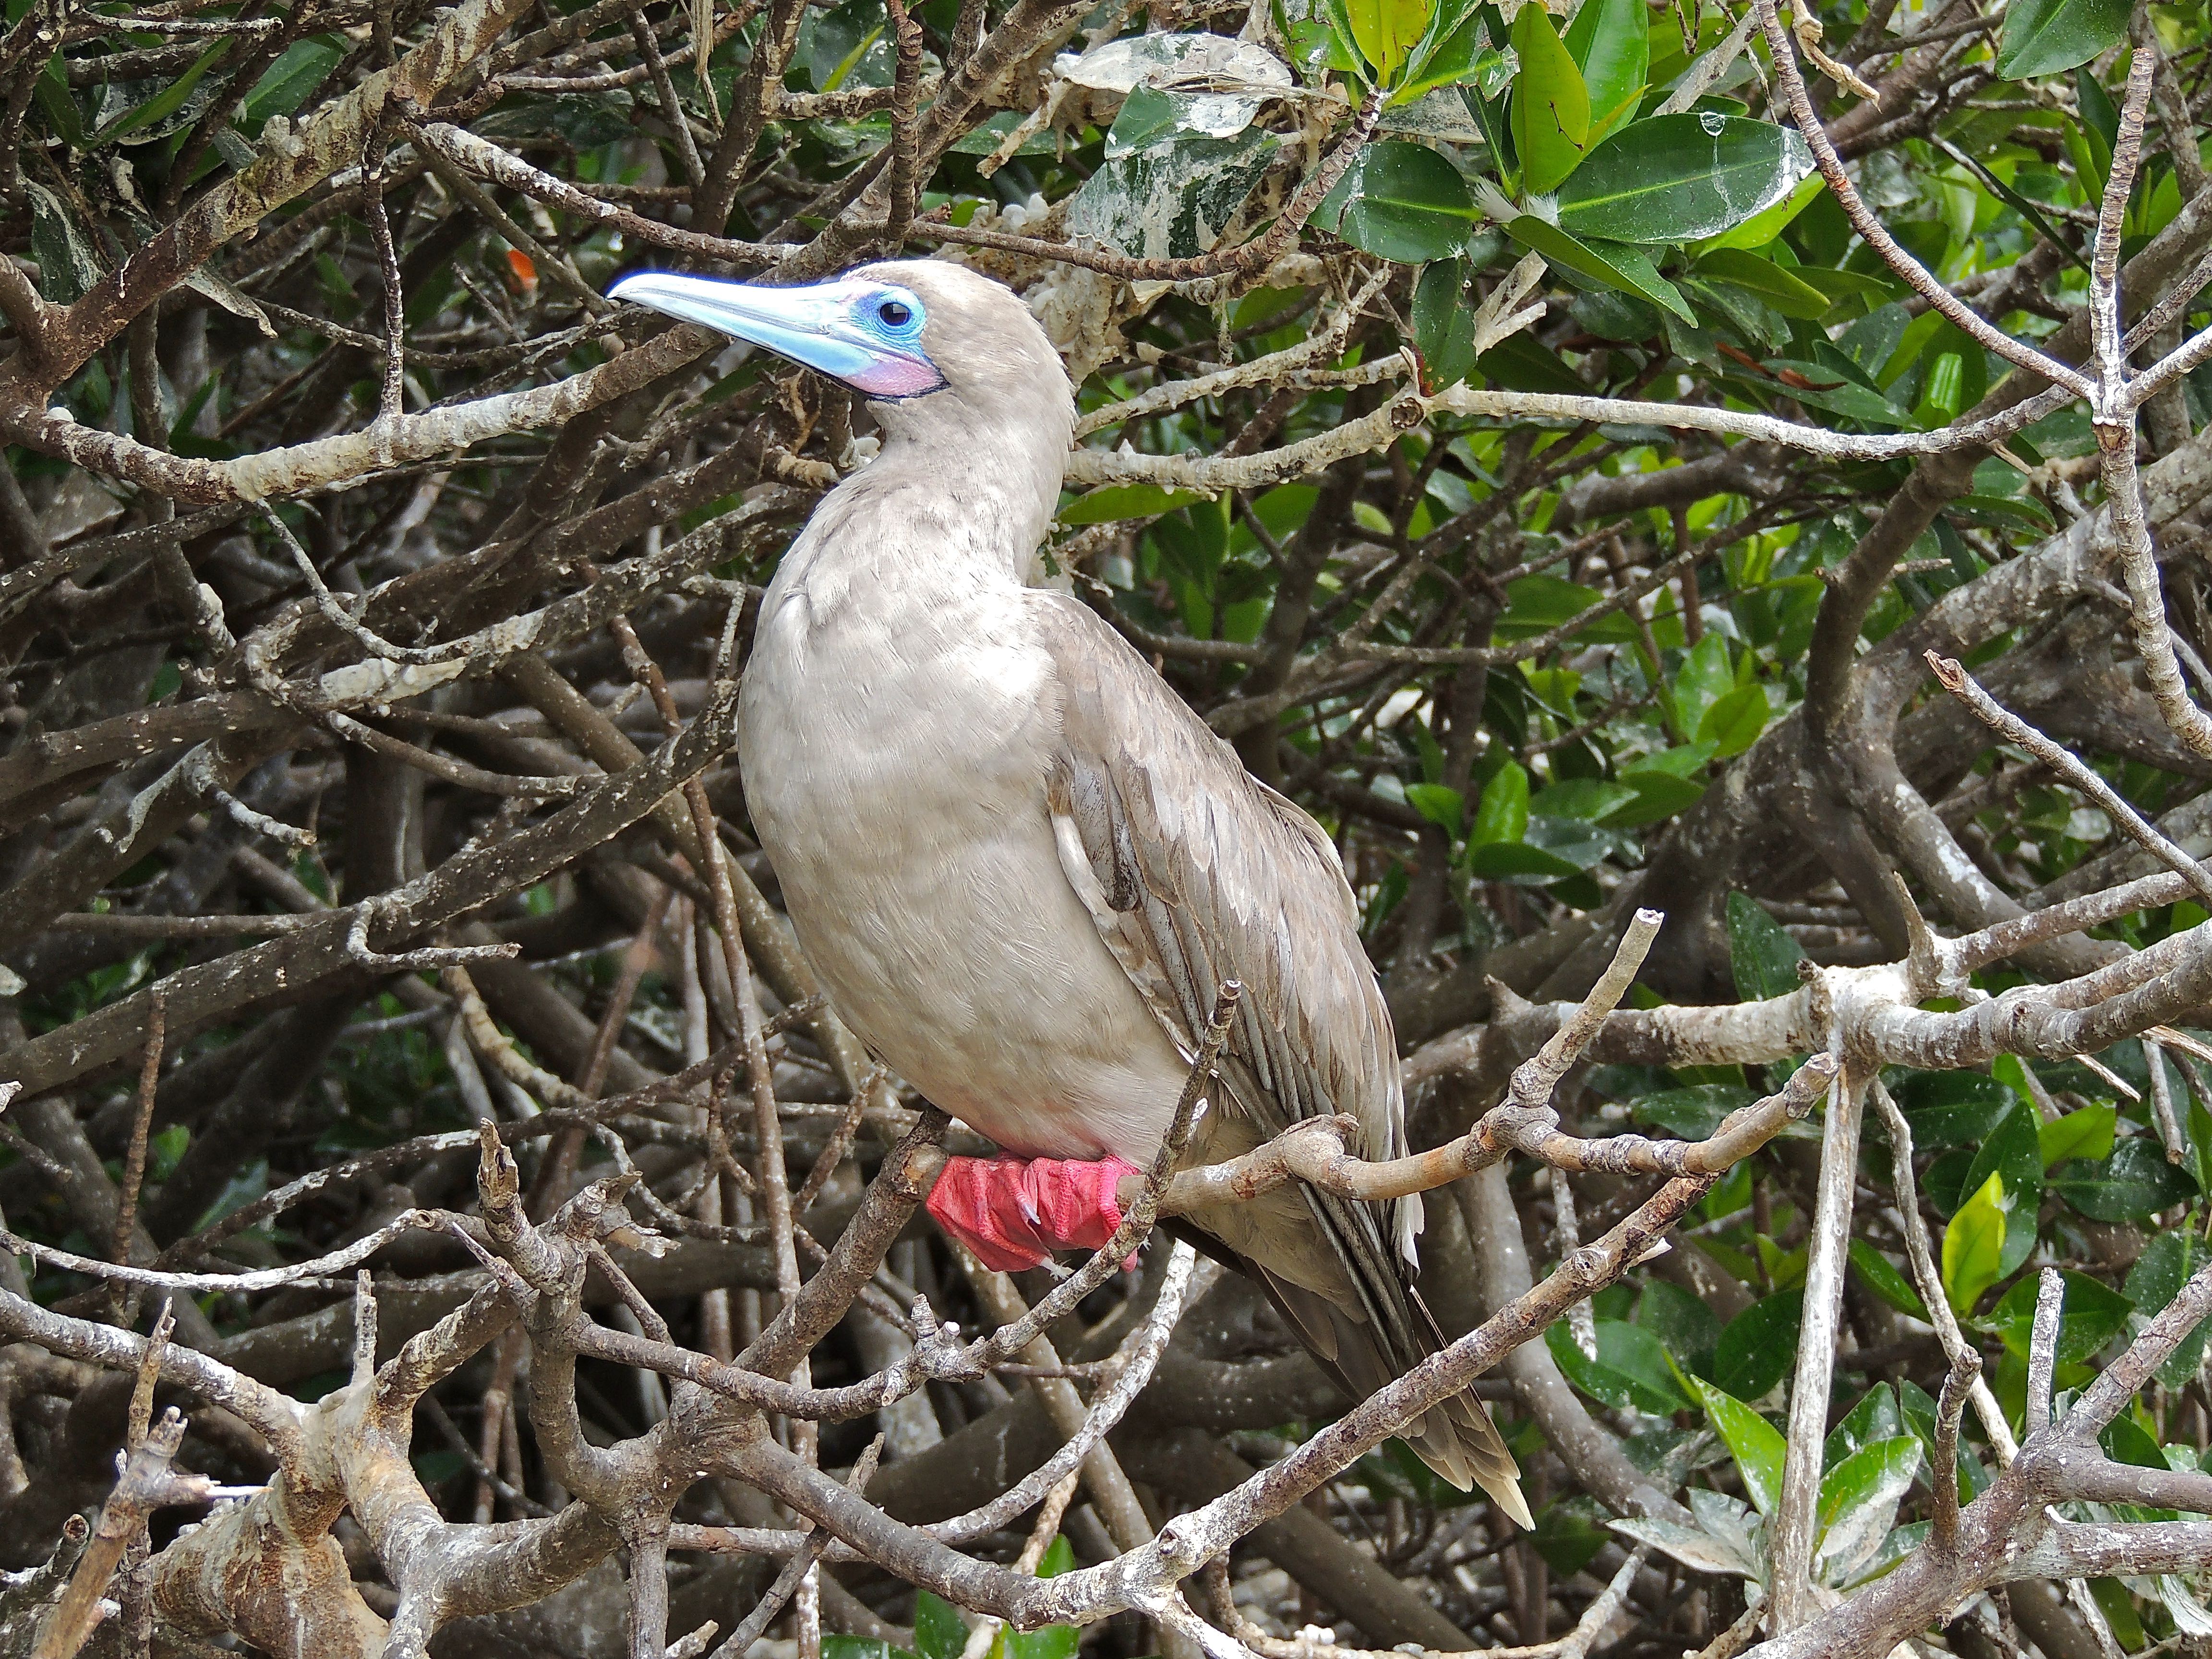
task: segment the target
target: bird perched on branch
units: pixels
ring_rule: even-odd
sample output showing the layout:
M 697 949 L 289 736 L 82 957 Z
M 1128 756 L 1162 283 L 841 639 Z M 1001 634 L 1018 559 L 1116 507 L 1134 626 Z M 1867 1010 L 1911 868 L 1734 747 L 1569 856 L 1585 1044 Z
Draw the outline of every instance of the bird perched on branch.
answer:
M 1054 1249 L 1103 1244 L 1121 1220 L 1124 1181 L 1158 1152 L 1222 983 L 1245 988 L 1220 1061 L 1221 1097 L 1200 1121 L 1186 1161 L 1215 1163 L 1253 1149 L 1306 1116 L 1352 1115 L 1356 1154 L 1386 1158 L 1406 1152 L 1401 1079 L 1391 1022 L 1357 932 L 1357 906 L 1327 834 L 1295 805 L 1261 783 L 1113 629 L 1077 600 L 1028 586 L 1058 499 L 1075 415 L 1072 386 L 1045 332 L 1010 289 L 957 264 L 919 261 L 876 264 L 812 287 L 762 287 L 666 273 L 631 276 L 611 295 L 755 343 L 842 382 L 866 398 L 884 436 L 879 456 L 824 498 L 766 589 L 741 696 L 738 740 L 749 807 L 803 945 L 840 1013 L 883 1061 L 1010 1156 L 952 1159 L 929 1200 L 933 1214 L 995 1268 L 1036 1266 Z M 1370 1204 L 1294 1185 L 1182 1218 L 1262 1285 L 1300 1338 L 1353 1398 L 1365 1398 L 1442 1344 L 1412 1285 L 1419 1200 Z M 1429 1466 L 1463 1490 L 1478 1482 L 1519 1525 L 1531 1524 L 1510 1455 L 1478 1401 L 1462 1395 L 1431 1409 L 1407 1436 Z

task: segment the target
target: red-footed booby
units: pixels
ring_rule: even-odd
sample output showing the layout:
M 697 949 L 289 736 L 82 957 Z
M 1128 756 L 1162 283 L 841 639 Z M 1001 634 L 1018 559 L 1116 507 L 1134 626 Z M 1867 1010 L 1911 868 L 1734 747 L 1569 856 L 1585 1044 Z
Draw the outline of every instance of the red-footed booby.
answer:
M 1361 1127 L 1352 1150 L 1370 1158 L 1407 1151 L 1393 1025 L 1357 931 L 1358 909 L 1328 836 L 1302 810 L 1259 781 L 1125 641 L 1082 603 L 1028 585 L 1057 502 L 1075 414 L 1073 387 L 1045 332 L 1010 289 L 958 264 L 914 260 L 872 264 L 812 287 L 763 287 L 663 273 L 628 277 L 611 295 L 754 343 L 842 382 L 866 398 L 884 437 L 878 457 L 823 499 L 767 587 L 741 693 L 737 742 L 750 811 L 802 945 L 839 1012 L 881 1060 L 1012 1157 L 952 1160 L 929 1200 L 933 1214 L 994 1267 L 1036 1266 L 1052 1249 L 1103 1243 L 1121 1218 L 1117 1183 L 1157 1154 L 1221 981 L 1246 988 L 1221 1060 L 1222 1097 L 1200 1122 L 1186 1161 L 1218 1162 L 1255 1147 L 1307 1115 L 1349 1113 Z M 1364 1203 L 1296 1186 L 1182 1218 L 1258 1279 L 1314 1354 L 1354 1399 L 1368 1396 L 1442 1344 L 1412 1285 L 1419 1202 Z M 1510 1455 L 1478 1401 L 1462 1395 L 1433 1408 L 1407 1435 L 1426 1463 L 1463 1491 L 1477 1482 L 1521 1527 L 1531 1524 Z

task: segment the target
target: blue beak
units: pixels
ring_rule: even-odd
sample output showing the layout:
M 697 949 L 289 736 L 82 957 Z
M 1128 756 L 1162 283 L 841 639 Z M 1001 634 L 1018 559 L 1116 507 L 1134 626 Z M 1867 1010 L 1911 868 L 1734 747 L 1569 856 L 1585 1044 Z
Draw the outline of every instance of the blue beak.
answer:
M 702 325 L 758 345 L 878 398 L 907 398 L 942 387 L 944 378 L 920 347 L 924 316 L 920 301 L 907 289 L 848 278 L 809 286 L 764 287 L 670 273 L 648 272 L 629 276 L 609 289 L 609 298 L 641 305 L 678 319 Z

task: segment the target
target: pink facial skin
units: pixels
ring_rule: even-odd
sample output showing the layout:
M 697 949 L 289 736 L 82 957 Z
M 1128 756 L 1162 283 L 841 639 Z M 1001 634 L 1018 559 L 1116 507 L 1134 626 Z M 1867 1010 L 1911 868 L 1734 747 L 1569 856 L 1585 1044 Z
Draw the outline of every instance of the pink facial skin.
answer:
M 934 367 L 926 361 L 902 356 L 884 356 L 858 374 L 848 377 L 848 383 L 872 398 L 896 399 L 916 396 L 939 389 L 945 383 Z

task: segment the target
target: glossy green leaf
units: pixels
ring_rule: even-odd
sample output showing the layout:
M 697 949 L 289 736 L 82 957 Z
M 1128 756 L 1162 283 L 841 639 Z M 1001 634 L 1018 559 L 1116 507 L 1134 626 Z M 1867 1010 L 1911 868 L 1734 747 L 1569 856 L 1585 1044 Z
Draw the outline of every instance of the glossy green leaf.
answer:
M 1499 84 L 1510 76 L 1515 63 L 1491 40 L 1481 7 L 1459 0 L 1448 0 L 1437 9 L 1429 31 L 1408 60 L 1405 79 L 1390 99 L 1393 105 L 1408 104 L 1437 88 L 1449 85 L 1472 86 L 1479 95 L 1494 96 Z
M 1434 261 L 1424 269 L 1415 287 L 1411 318 L 1415 347 L 1420 359 L 1424 389 L 1431 393 L 1464 380 L 1474 366 L 1474 315 L 1465 297 L 1470 274 L 1464 258 Z
M 1476 846 L 1501 842 L 1519 842 L 1525 837 L 1529 815 L 1528 774 L 1517 763 L 1508 760 L 1483 787 L 1468 834 L 1469 842 Z
M 1565 879 L 1583 873 L 1580 866 L 1544 848 L 1523 842 L 1497 842 L 1470 845 L 1464 861 L 1468 872 L 1477 878 L 1496 880 L 1530 878 L 1540 883 Z
M 1210 498 L 1205 492 L 1170 489 L 1155 484 L 1136 483 L 1104 486 L 1090 491 L 1061 508 L 1056 516 L 1061 524 L 1073 526 L 1158 516 Z
M 1633 799 L 1637 792 L 1624 785 L 1598 778 L 1572 778 L 1552 784 L 1531 799 L 1531 815 L 1598 822 L 1609 812 Z
M 1830 1471 L 1860 1449 L 1909 1431 L 1890 1386 L 1879 1382 L 1869 1390 L 1826 1437 L 1823 1447 L 1823 1468 Z
M 1581 71 L 1588 100 L 1589 121 L 1585 148 L 1594 147 L 1633 115 L 1644 89 L 1649 61 L 1649 13 L 1640 0 L 1585 0 L 1576 13 L 1563 41 Z
M 1695 268 L 1698 274 L 1744 289 L 1787 316 L 1815 322 L 1832 308 L 1826 295 L 1778 263 L 1738 247 L 1716 247 L 1701 255 Z
M 1598 244 L 1584 241 L 1534 215 L 1522 215 L 1504 227 L 1509 235 L 1539 252 L 1554 264 L 1620 290 L 1653 301 L 1686 321 L 1694 315 L 1677 289 L 1659 274 L 1643 250 L 1623 244 Z
M 156 125 L 180 111 L 197 88 L 202 78 L 228 49 L 228 42 L 217 42 L 157 94 L 102 125 L 88 140 L 92 146 L 114 142 Z
M 1716 1083 L 1686 1086 L 1643 1096 L 1632 1102 L 1632 1113 L 1638 1121 L 1662 1127 L 1679 1139 L 1693 1140 L 1709 1138 L 1729 1114 L 1755 1101 L 1753 1091 L 1741 1085 Z
M 249 137 L 258 136 L 264 123 L 273 115 L 289 115 L 324 83 L 343 59 L 343 49 L 335 36 L 319 35 L 293 42 L 265 71 L 243 100 L 237 121 Z
M 915 1646 L 922 1659 L 960 1659 L 968 1637 L 968 1626 L 958 1611 L 928 1590 L 918 1592 L 915 1612 Z
M 1606 1511 L 1594 1501 L 1585 1497 L 1571 1497 L 1549 1504 L 1538 1513 L 1536 1528 L 1526 1535 L 1528 1545 L 1556 1575 L 1570 1578 L 1588 1565 L 1614 1537 L 1606 1522 Z
M 1917 1152 L 1926 1153 L 1947 1148 L 1977 1145 L 1994 1130 L 2018 1099 L 2002 1082 L 1969 1072 L 1915 1072 L 1891 1083 L 1892 1091 L 1905 1117 Z
M 1924 1304 L 1905 1273 L 1868 1241 L 1854 1237 L 1848 1246 L 1850 1266 L 1868 1288 L 1892 1308 L 1925 1322 L 1929 1316 Z
M 1342 0 L 1352 43 L 1382 82 L 1389 82 L 1426 33 L 1434 15 L 1434 0 Z
M 1617 1409 L 1630 1407 L 1662 1416 L 1687 1406 L 1661 1343 L 1653 1331 L 1619 1320 L 1599 1319 L 1595 1322 L 1597 1353 L 1594 1359 L 1582 1352 L 1565 1321 L 1555 1322 L 1545 1333 L 1547 1346 L 1571 1381 L 1589 1396 Z
M 1954 1311 L 1962 1316 L 1971 1313 L 1981 1297 L 1998 1276 L 2007 1228 L 2006 1201 L 2002 1176 L 1993 1174 L 1960 1207 L 1946 1227 L 1942 1249 L 1941 1275 L 1946 1295 Z
M 1636 1322 L 1654 1334 L 1669 1355 L 1685 1370 L 1710 1378 L 1723 1324 L 1705 1300 L 1676 1285 L 1654 1278 L 1645 1284 L 1639 1298 Z
M 1518 578 L 1506 585 L 1507 607 L 1494 626 L 1494 636 L 1502 641 L 1522 640 L 1553 630 L 1598 605 L 1602 596 L 1594 590 L 1554 576 L 1539 574 Z M 1598 642 L 1633 643 L 1638 637 L 1633 623 L 1616 611 L 1593 619 L 1577 636 Z
M 1576 235 L 1635 243 L 1671 243 L 1718 236 L 1784 199 L 1814 170 L 1810 152 L 1796 132 L 1764 122 L 1701 112 L 1650 118 L 1628 124 L 1591 153 L 1586 163 L 1559 190 L 1559 227 Z
M 1620 781 L 1638 790 L 1636 800 L 1606 815 L 1601 822 L 1609 827 L 1631 828 L 1659 821 L 1693 806 L 1704 793 L 1704 786 L 1671 773 L 1649 768 L 1628 768 L 1620 773 Z
M 858 1637 L 824 1632 L 821 1642 L 823 1659 L 917 1659 L 917 1656 L 881 1639 Z
M 1826 1584 L 1839 1587 L 1870 1562 L 1894 1524 L 1897 1511 L 1922 1463 L 1922 1448 L 1916 1436 L 1903 1434 L 1864 1446 L 1830 1469 L 1821 1481 L 1816 1511 L 1815 1572 Z
M 2212 1261 L 2212 1247 L 2192 1227 L 2160 1231 L 2130 1271 L 2124 1288 L 2136 1311 L 2148 1319 L 2163 1310 L 2189 1280 Z M 2179 1389 L 2196 1374 L 2212 1335 L 2212 1319 L 2206 1320 L 2186 1336 L 2159 1369 L 2159 1378 L 2170 1389 Z
M 2002 79 L 2018 80 L 2071 70 L 2091 60 L 2126 38 L 2130 0 L 2008 0 L 1995 56 L 1995 69 Z
M 2085 1107 L 2040 1125 L 2038 1130 L 2039 1155 L 2045 1168 L 2070 1159 L 2101 1160 L 2110 1156 L 2115 1143 L 2117 1109 L 2108 1103 Z
M 2129 1315 L 2136 1308 L 2133 1300 L 2086 1274 L 2062 1269 L 2064 1290 L 2057 1350 L 2058 1364 L 2071 1365 L 2085 1363 L 2128 1326 Z M 2039 1292 L 2039 1274 L 2024 1276 L 1992 1307 L 1986 1322 L 2014 1354 L 2026 1359 Z
M 2031 1200 L 2041 1187 L 2044 1170 L 2036 1110 L 2026 1102 L 2017 1100 L 1977 1148 L 1965 1182 L 1968 1190 L 1977 1190 L 1989 1174 L 2002 1175 L 2007 1194 Z
M 1805 957 L 1802 948 L 1750 896 L 1731 891 L 1725 905 L 1732 965 L 1739 997 L 1747 1001 L 1765 1000 L 1794 993 L 1801 987 L 1796 965 Z
M 1702 1379 L 1690 1379 L 1711 1425 L 1729 1449 L 1741 1477 L 1746 1494 L 1762 1515 L 1771 1515 L 1778 1501 L 1787 1445 L 1781 1433 L 1745 1403 Z
M 1802 1310 L 1802 1291 L 1779 1291 L 1759 1301 L 1729 1322 L 1719 1337 L 1714 1359 L 1714 1382 L 1737 1398 L 1753 1401 L 1765 1395 L 1790 1372 L 1796 1361 Z
M 1765 688 L 1755 684 L 1735 688 L 1713 702 L 1700 719 L 1695 735 L 1698 741 L 1714 743 L 1717 758 L 1726 758 L 1747 750 L 1765 729 L 1771 712 Z
M 2057 1165 L 2046 1178 L 2049 1187 L 2083 1214 L 2100 1221 L 2119 1222 L 2143 1219 L 2197 1194 L 2197 1181 L 2182 1167 L 2169 1162 L 2155 1141 L 2145 1136 L 2119 1141 L 2108 1160 L 2075 1160 Z
M 1552 191 L 1577 170 L 1588 151 L 1591 100 L 1582 74 L 1541 5 L 1523 5 L 1513 23 L 1510 39 L 1521 64 L 1514 84 L 1509 120 L 1521 167 L 1522 191 L 1531 194 Z
M 1316 213 L 1316 222 L 1364 252 L 1401 263 L 1417 264 L 1450 258 L 1463 247 L 1476 216 L 1468 186 L 1456 168 L 1440 154 L 1420 144 L 1385 139 L 1369 145 Z
M 59 195 L 33 179 L 24 181 L 31 209 L 31 250 L 40 264 L 41 297 L 55 304 L 72 304 L 100 279 L 103 274 L 90 236 Z
M 1460 833 L 1464 817 L 1464 800 L 1460 792 L 1447 786 L 1416 782 L 1404 787 L 1407 801 L 1427 820 L 1440 826 L 1455 836 Z
M 1816 173 L 1800 181 L 1786 198 L 1748 218 L 1731 230 L 1703 244 L 1705 252 L 1718 248 L 1756 249 L 1771 243 L 1825 190 L 1825 182 Z

